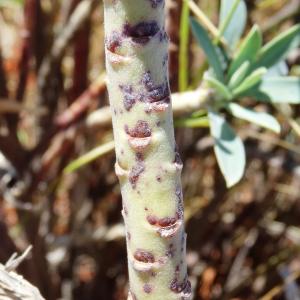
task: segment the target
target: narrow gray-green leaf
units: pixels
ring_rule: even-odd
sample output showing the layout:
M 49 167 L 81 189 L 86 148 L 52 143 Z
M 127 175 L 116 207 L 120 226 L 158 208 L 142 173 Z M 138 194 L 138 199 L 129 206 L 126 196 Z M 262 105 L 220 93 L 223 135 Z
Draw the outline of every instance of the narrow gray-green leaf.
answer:
M 218 94 L 226 100 L 231 100 L 232 98 L 232 96 L 229 89 L 222 83 L 218 80 L 210 76 L 206 73 L 204 77 L 204 80 L 208 83 L 210 87 L 214 88 Z
M 274 103 L 281 103 L 300 104 L 300 78 L 296 77 L 264 77 L 262 81 L 259 84 L 243 94 L 243 96 L 252 96 L 258 100 L 267 101 Z
M 236 70 L 240 67 L 240 65 L 246 61 L 248 61 L 251 63 L 255 60 L 256 56 L 262 45 L 262 35 L 260 30 L 258 26 L 255 24 L 247 35 L 246 37 L 239 48 L 230 66 L 228 73 L 228 78 L 232 78 L 231 77 Z
M 194 128 L 205 127 L 209 127 L 209 122 L 207 116 L 201 116 L 203 117 L 199 117 L 195 118 L 196 117 L 188 118 L 183 118 L 175 120 L 174 125 L 175 123 L 175 127 L 183 127 Z
M 228 85 L 229 88 L 232 89 L 236 88 L 245 78 L 250 66 L 250 65 L 249 61 L 245 61 L 233 74 L 231 77 L 229 82 Z
M 208 115 L 210 124 L 210 128 L 211 134 L 215 140 L 214 150 L 219 166 L 224 177 L 226 182 L 227 187 L 231 187 L 240 181 L 244 173 L 245 167 L 245 161 L 246 159 L 244 146 L 242 140 L 236 135 L 234 131 L 226 121 L 223 117 L 212 111 L 210 111 Z
M 235 48 L 244 31 L 246 25 L 247 17 L 247 9 L 244 0 L 240 0 L 240 2 L 235 10 L 232 15 L 228 24 L 227 25 L 223 35 L 231 49 Z M 235 6 L 235 1 L 231 0 L 221 0 L 220 18 L 219 27 L 222 27 L 228 16 L 232 11 L 234 4 Z
M 64 172 L 65 173 L 69 173 L 73 172 L 78 169 L 104 155 L 110 152 L 114 149 L 114 140 L 110 142 L 106 143 L 99 146 L 95 148 L 78 158 L 71 162 L 65 167 Z
M 263 67 L 261 68 L 259 68 L 252 72 L 237 88 L 233 90 L 233 94 L 236 96 L 242 93 L 251 88 L 260 82 L 263 76 L 267 71 L 267 69 Z
M 300 25 L 295 25 L 286 31 L 280 34 L 264 46 L 258 54 L 258 58 L 256 62 L 254 67 L 259 67 L 263 66 L 268 68 L 285 58 L 289 51 L 293 49 L 298 47 L 300 43 Z
M 224 77 L 221 59 L 220 58 L 218 52 L 212 42 L 205 29 L 193 18 L 191 18 L 191 24 L 192 30 L 197 41 L 202 48 L 205 53 L 210 66 L 211 66 L 216 76 L 220 81 L 224 82 Z
M 283 60 L 277 63 L 270 68 L 269 68 L 267 72 L 264 76 L 265 77 L 272 77 L 287 76 L 289 72 L 289 69 L 285 61 Z
M 262 112 L 257 112 L 253 110 L 246 108 L 243 107 L 235 103 L 228 103 L 227 108 L 231 114 L 237 118 L 239 118 L 258 125 L 273 131 L 277 133 L 280 133 L 280 125 L 278 121 L 272 116 L 269 114 Z

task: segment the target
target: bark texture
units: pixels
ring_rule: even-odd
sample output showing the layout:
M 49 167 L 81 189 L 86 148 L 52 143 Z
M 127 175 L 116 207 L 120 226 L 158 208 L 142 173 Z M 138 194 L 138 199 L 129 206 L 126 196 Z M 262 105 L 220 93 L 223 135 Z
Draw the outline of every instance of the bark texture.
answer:
M 164 28 L 164 0 L 105 0 L 105 30 L 106 60 L 108 79 L 108 88 L 111 106 L 116 152 L 116 173 L 119 178 L 123 202 L 123 215 L 126 227 L 130 289 L 128 300 L 163 300 L 191 299 L 191 287 L 187 277 L 185 254 L 186 235 L 184 231 L 182 190 L 180 176 L 182 168 L 182 163 L 175 143 L 168 77 L 168 38 Z

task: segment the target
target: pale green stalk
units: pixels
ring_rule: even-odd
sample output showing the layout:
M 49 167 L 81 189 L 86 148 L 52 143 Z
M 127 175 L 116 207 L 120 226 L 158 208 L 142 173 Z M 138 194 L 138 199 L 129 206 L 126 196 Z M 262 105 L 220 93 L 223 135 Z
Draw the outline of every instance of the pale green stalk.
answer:
M 164 0 L 105 0 L 105 11 L 106 60 L 108 80 L 108 88 L 112 114 L 116 154 L 116 173 L 119 178 L 123 202 L 123 215 L 126 227 L 128 258 L 129 280 L 130 289 L 128 299 L 135 300 L 174 300 L 191 299 L 191 287 L 187 277 L 187 271 L 185 259 L 185 249 L 186 235 L 184 231 L 183 212 L 183 203 L 180 176 L 182 165 L 175 143 L 167 68 L 167 55 L 168 41 L 164 28 Z

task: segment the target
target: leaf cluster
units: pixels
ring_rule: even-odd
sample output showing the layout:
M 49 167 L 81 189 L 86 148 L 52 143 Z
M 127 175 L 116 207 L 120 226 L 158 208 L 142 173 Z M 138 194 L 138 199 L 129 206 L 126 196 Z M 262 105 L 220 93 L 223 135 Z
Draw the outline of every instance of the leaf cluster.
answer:
M 261 29 L 255 23 L 252 28 L 240 42 L 247 20 L 247 9 L 244 0 L 222 0 L 219 21 L 219 35 L 215 38 L 211 37 L 204 27 L 192 17 L 190 21 L 193 33 L 198 43 L 205 53 L 209 66 L 203 77 L 204 85 L 212 90 L 214 95 L 213 100 L 208 103 L 207 113 L 200 116 L 193 116 L 181 121 L 180 125 L 195 127 L 208 125 L 212 136 L 215 140 L 214 149 L 218 163 L 226 181 L 227 186 L 231 187 L 239 181 L 244 173 L 246 158 L 243 142 L 226 120 L 222 112 L 226 112 L 234 117 L 253 123 L 276 133 L 280 133 L 280 125 L 276 118 L 270 114 L 245 107 L 242 102 L 244 97 L 250 97 L 258 102 L 296 104 L 300 104 L 300 78 L 287 75 L 288 71 L 285 59 L 291 50 L 299 46 L 300 42 L 300 24 L 296 25 L 278 35 L 264 46 Z M 225 41 L 225 45 L 219 41 Z

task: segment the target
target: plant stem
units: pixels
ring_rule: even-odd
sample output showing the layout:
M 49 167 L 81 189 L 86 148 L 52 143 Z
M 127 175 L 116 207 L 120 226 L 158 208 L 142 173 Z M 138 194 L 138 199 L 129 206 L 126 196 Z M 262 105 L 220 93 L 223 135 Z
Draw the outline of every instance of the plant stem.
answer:
M 180 37 L 179 58 L 179 91 L 182 92 L 186 90 L 187 90 L 189 82 L 188 73 L 189 61 L 188 57 L 189 39 L 189 8 L 188 4 L 185 0 L 183 3 L 181 16 L 180 21 Z
M 108 80 L 108 89 L 112 114 L 116 155 L 116 173 L 119 178 L 123 202 L 123 214 L 126 231 L 130 291 L 127 300 L 156 300 L 160 299 L 171 300 L 191 299 L 191 286 L 187 278 L 187 269 L 185 259 L 185 247 L 186 235 L 184 231 L 182 190 L 180 176 L 182 165 L 175 142 L 167 67 L 167 54 L 168 40 L 164 28 L 164 0 L 105 0 L 105 31 L 106 61 Z
M 215 26 L 205 14 L 196 4 L 193 0 L 182 0 L 186 2 L 187 2 L 190 9 L 195 15 L 197 18 L 197 19 L 206 29 L 212 36 L 212 37 L 217 38 L 220 36 L 220 40 L 222 44 L 226 49 L 227 45 L 227 44 L 225 40 L 220 33 L 217 27 L 215 27 Z
M 240 0 L 235 0 L 235 1 L 232 6 L 230 11 L 226 17 L 226 18 L 222 24 L 219 25 L 221 25 L 216 38 L 214 42 L 216 44 L 218 44 L 223 35 L 229 24 L 231 20 L 233 15 L 237 8 L 240 2 Z
M 213 94 L 212 90 L 204 87 L 200 87 L 199 89 L 191 91 L 180 93 L 176 93 L 172 94 L 171 98 L 172 102 L 173 115 L 176 117 L 189 114 L 204 108 L 211 99 Z M 90 130 L 93 130 L 98 128 L 107 127 L 111 126 L 111 114 L 110 110 L 108 106 L 103 106 L 105 107 L 100 108 L 88 115 L 85 122 L 85 126 Z

